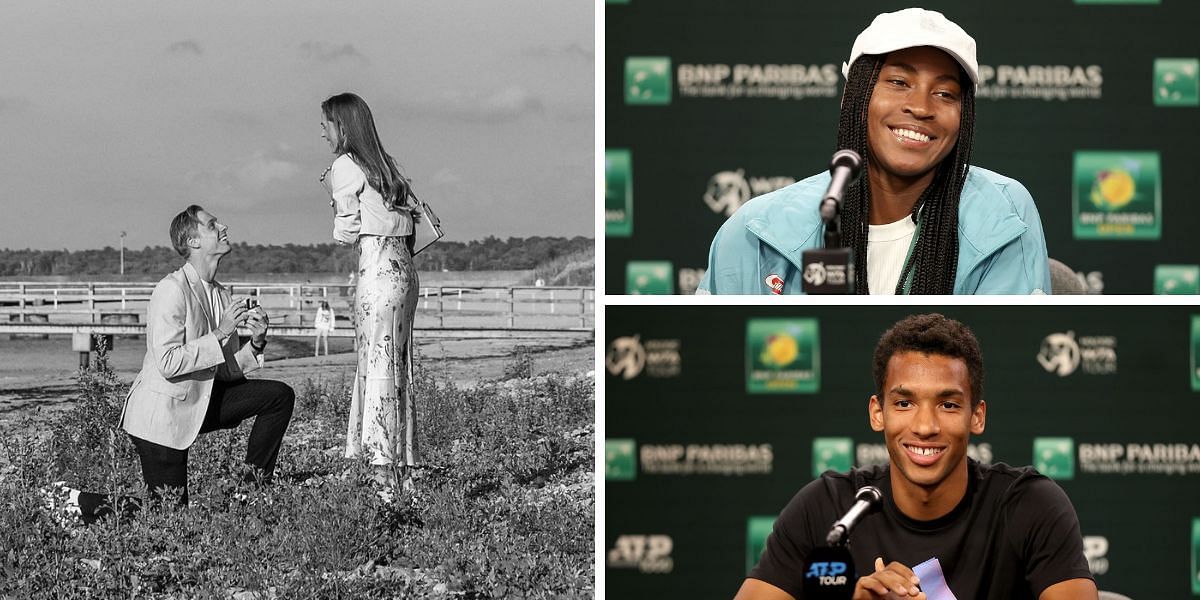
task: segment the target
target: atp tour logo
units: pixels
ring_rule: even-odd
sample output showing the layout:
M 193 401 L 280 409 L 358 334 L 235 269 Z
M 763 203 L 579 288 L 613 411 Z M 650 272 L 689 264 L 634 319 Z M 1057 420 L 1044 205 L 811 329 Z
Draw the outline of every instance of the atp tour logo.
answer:
M 1051 334 L 1043 340 L 1040 351 L 1037 357 L 1038 361 L 1047 372 L 1056 373 L 1061 377 L 1065 377 L 1071 374 L 1078 368 L 1080 361 L 1080 354 L 1079 347 L 1074 338 L 1073 332 Z
M 808 264 L 805 268 L 803 275 L 803 280 L 811 285 L 818 286 L 823 285 L 827 278 L 827 272 L 823 262 L 814 262 Z
M 606 367 L 611 375 L 621 377 L 626 380 L 632 379 L 641 373 L 645 365 L 646 359 L 646 352 L 640 341 L 640 336 L 615 338 L 610 345 L 606 358 Z
M 774 176 L 770 177 L 746 176 L 744 168 L 733 171 L 723 171 L 714 175 L 709 179 L 703 199 L 705 203 L 714 213 L 723 214 L 727 217 L 732 216 L 737 209 L 750 199 L 782 188 L 795 183 L 796 179 L 786 176 Z
M 764 279 L 765 283 L 772 292 L 773 294 L 782 295 L 785 283 L 785 281 L 777 274 L 771 274 Z
M 848 569 L 846 562 L 836 561 L 818 561 L 811 564 L 809 569 L 805 575 L 806 580 L 810 580 L 815 579 L 820 586 L 838 586 L 847 584 L 847 578 L 845 574 Z
M 607 566 L 611 569 L 635 569 L 646 574 L 669 574 L 673 569 L 673 560 L 671 556 L 673 548 L 673 539 L 667 535 L 627 535 L 618 536 L 608 554 Z
M 1065 333 L 1054 333 L 1044 338 L 1037 360 L 1046 371 L 1064 377 L 1071 375 L 1078 369 L 1087 374 L 1096 375 L 1117 373 L 1117 339 L 1113 336 L 1081 336 L 1077 338 L 1073 330 Z

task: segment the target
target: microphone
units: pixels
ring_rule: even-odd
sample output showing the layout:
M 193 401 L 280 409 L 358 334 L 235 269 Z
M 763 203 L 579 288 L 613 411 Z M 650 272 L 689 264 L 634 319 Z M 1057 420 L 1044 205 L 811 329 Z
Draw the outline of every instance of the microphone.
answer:
M 862 158 L 854 150 L 842 149 L 833 154 L 830 165 L 831 181 L 818 206 L 819 215 L 824 223 L 824 247 L 808 249 L 802 252 L 802 290 L 809 294 L 854 294 L 854 266 L 853 253 L 850 248 L 843 248 L 840 227 L 841 202 L 847 188 L 857 180 L 862 170 Z
M 832 546 L 842 545 L 846 543 L 851 531 L 862 519 L 873 511 L 879 508 L 882 497 L 880 490 L 873 486 L 865 486 L 858 490 L 855 497 L 856 501 L 852 507 L 833 525 L 826 538 L 827 543 Z
M 820 206 L 823 218 L 828 222 L 829 218 L 825 218 L 827 202 L 832 201 L 835 207 L 840 205 L 846 189 L 855 182 L 861 173 L 862 159 L 858 153 L 850 149 L 841 149 L 833 154 L 830 165 L 831 181 L 824 195 Z

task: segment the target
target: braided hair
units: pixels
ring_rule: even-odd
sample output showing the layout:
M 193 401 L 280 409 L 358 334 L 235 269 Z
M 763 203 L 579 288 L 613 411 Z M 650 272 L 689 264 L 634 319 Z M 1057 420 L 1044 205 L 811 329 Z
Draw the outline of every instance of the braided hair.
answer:
M 895 293 L 903 295 L 906 279 L 912 274 L 911 294 L 953 294 L 958 258 L 958 222 L 959 198 L 967 176 L 973 139 L 975 91 L 966 73 L 959 64 L 959 78 L 962 82 L 960 127 L 955 148 L 935 169 L 934 177 L 913 207 L 910 217 L 916 222 L 919 211 L 923 213 L 916 243 L 900 277 Z M 868 106 L 883 63 L 884 55 L 863 55 L 850 67 L 841 108 L 838 135 L 838 148 L 851 148 L 864 158 L 864 167 L 869 167 L 867 136 Z M 864 176 L 846 190 L 843 207 L 843 245 L 853 249 L 856 293 L 869 295 L 866 258 L 870 207 L 870 185 L 868 177 Z

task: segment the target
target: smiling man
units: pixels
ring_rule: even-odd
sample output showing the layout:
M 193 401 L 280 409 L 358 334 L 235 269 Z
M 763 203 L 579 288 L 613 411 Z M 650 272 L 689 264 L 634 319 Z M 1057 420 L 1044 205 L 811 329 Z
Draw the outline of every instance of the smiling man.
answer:
M 855 292 L 866 294 L 1033 294 L 1050 292 L 1048 257 L 1040 219 L 1029 192 L 1015 180 L 969 164 L 974 139 L 975 94 L 979 79 L 975 40 L 940 13 L 912 8 L 879 15 L 856 39 L 842 74 L 846 77 L 838 133 L 838 149 L 854 149 L 865 161 L 865 176 L 846 189 L 842 218 L 843 243 L 854 253 Z M 831 178 L 827 171 L 760 197 L 742 206 L 718 231 L 710 248 L 709 265 L 696 293 L 729 294 L 801 293 L 802 252 L 824 246 L 824 227 L 818 206 Z
M 269 321 L 262 307 L 249 307 L 245 299 L 236 299 L 215 279 L 221 259 L 231 251 L 227 227 L 200 206 L 192 205 L 172 219 L 169 232 L 174 249 L 186 260 L 183 266 L 157 283 L 147 308 L 146 353 L 141 371 L 133 381 L 119 423 L 130 437 L 140 458 L 142 471 L 151 499 L 161 498 L 163 488 L 175 488 L 180 504 L 187 504 L 187 451 L 201 433 L 236 427 L 245 419 L 255 418 L 245 457 L 244 480 L 269 482 L 293 410 L 294 391 L 283 382 L 245 378 L 245 374 L 261 367 Z M 115 502 L 106 495 L 64 488 L 49 494 L 51 509 L 87 523 L 112 512 L 115 503 L 123 513 L 140 509 L 137 499 L 124 498 Z M 243 343 L 236 328 L 245 325 L 252 337 Z
M 854 590 L 854 600 L 909 598 L 933 600 L 1096 600 L 1098 593 L 1084 557 L 1078 520 L 1068 497 L 1054 482 L 1030 468 L 980 464 L 966 456 L 970 436 L 984 433 L 988 408 L 983 399 L 984 364 L 977 340 L 967 326 L 938 314 L 909 316 L 884 333 L 875 349 L 873 370 L 876 393 L 868 402 L 870 428 L 884 434 L 890 464 L 840 473 L 829 471 L 799 491 L 778 517 L 761 559 L 738 591 L 737 600 L 783 600 L 803 597 L 804 559 L 824 543 L 825 532 L 852 506 L 857 489 L 871 484 L 884 492 L 880 512 L 866 517 L 852 533 L 850 549 L 859 577 Z

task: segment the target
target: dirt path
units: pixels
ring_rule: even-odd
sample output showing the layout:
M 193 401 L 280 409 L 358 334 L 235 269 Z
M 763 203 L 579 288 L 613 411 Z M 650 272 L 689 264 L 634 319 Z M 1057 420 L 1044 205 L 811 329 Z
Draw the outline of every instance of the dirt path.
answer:
M 482 380 L 500 378 L 515 359 L 519 346 L 524 346 L 532 359 L 534 375 L 554 372 L 579 374 L 594 371 L 594 341 L 582 338 L 576 340 L 431 340 L 417 343 L 417 365 L 460 387 L 469 387 Z M 24 340 L 19 343 L 0 344 L 7 366 L 0 367 L 0 425 L 18 418 L 43 414 L 47 416 L 66 407 L 76 394 L 77 355 L 70 352 L 70 341 L 52 340 Z M 312 340 L 274 339 L 268 349 L 266 366 L 253 376 L 281 380 L 296 388 L 306 379 L 353 378 L 357 358 L 348 339 L 333 339 L 330 344 L 331 356 L 312 357 Z M 131 381 L 140 368 L 144 349 L 140 340 L 119 340 L 109 364 L 123 381 Z

